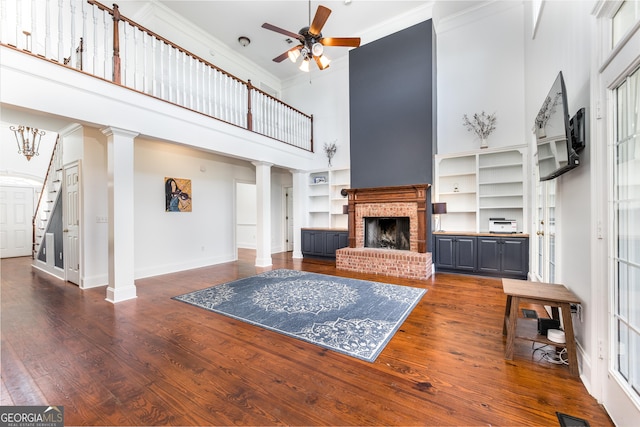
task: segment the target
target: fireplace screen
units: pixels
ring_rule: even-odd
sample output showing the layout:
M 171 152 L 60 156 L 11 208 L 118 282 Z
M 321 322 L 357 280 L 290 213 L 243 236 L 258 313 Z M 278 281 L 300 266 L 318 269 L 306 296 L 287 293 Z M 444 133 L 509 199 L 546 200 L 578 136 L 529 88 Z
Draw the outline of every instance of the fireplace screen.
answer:
M 410 221 L 409 217 L 364 217 L 364 223 L 365 227 L 364 246 L 372 248 L 381 248 L 401 250 L 410 250 Z

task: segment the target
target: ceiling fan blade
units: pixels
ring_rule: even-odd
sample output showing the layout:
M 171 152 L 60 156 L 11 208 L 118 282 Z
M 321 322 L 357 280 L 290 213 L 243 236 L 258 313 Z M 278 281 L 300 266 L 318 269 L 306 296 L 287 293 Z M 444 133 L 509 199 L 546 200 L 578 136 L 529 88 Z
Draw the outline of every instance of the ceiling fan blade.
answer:
M 358 37 L 342 38 L 330 37 L 325 38 L 321 38 L 320 43 L 324 46 L 332 46 L 353 47 L 359 47 L 361 39 Z
M 292 38 L 295 39 L 303 41 L 305 39 L 299 34 L 297 34 L 289 31 L 268 23 L 264 23 L 261 27 L 281 34 L 282 34 Z
M 331 13 L 331 10 L 325 6 L 319 5 L 313 20 L 309 28 L 309 33 L 316 36 L 320 34 L 322 29 Z
M 284 52 L 284 53 L 273 59 L 273 61 L 279 63 L 283 61 L 284 59 L 288 58 L 289 52 L 297 50 L 299 50 L 303 47 L 300 45 L 299 45 Z

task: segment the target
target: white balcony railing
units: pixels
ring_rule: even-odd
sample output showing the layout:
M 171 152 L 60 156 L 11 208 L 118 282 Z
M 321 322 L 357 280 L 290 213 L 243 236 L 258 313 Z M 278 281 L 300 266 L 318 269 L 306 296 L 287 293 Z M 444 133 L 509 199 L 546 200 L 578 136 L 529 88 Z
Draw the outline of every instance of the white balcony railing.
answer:
M 39 57 L 85 72 L 94 76 L 269 137 L 308 151 L 313 151 L 313 117 L 303 113 L 230 74 L 121 15 L 116 3 L 111 9 L 93 0 L 0 0 L 0 43 Z

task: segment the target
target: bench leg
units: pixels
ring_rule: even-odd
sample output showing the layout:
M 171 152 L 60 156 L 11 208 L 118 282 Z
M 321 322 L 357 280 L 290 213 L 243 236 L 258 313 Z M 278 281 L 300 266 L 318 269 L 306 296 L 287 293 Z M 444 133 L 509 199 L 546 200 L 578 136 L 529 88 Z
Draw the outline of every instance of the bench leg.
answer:
M 516 327 L 518 316 L 519 298 L 514 296 L 511 299 L 509 316 L 506 328 L 507 330 L 507 336 L 505 354 L 505 359 L 512 360 L 513 358 L 514 345 L 516 332 Z

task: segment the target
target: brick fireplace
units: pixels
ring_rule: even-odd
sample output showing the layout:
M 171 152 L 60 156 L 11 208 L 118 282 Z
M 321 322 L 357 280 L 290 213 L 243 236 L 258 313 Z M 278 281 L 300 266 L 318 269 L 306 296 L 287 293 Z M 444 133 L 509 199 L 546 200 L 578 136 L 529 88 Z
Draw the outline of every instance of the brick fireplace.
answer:
M 346 190 L 348 195 L 348 213 L 349 247 L 336 250 L 336 268 L 343 270 L 415 279 L 428 279 L 432 273 L 431 253 L 427 252 L 426 238 L 427 224 L 426 197 L 430 184 L 356 189 Z M 393 218 L 409 218 L 408 249 L 401 250 L 384 247 L 366 247 L 365 242 L 365 225 L 370 218 L 380 218 L 386 220 Z

